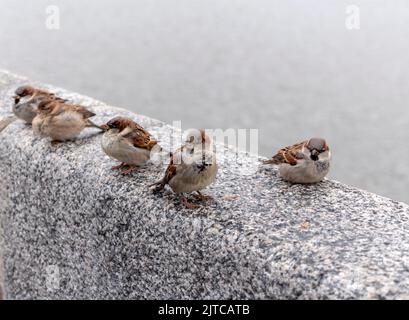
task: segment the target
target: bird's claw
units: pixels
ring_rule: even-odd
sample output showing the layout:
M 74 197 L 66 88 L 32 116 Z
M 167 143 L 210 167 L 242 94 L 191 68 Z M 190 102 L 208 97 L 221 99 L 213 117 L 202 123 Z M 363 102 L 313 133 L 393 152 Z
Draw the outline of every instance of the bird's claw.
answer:
M 187 198 L 183 197 L 181 202 L 182 202 L 183 205 L 188 209 L 195 209 L 199 208 L 199 205 L 193 203 L 188 200 Z

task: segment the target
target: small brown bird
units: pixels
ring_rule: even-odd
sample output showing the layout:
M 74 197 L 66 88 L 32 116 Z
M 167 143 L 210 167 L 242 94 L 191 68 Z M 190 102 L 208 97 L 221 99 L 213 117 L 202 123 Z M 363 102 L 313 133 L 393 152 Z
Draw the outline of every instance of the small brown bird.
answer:
M 129 174 L 134 171 L 140 166 L 144 165 L 150 158 L 152 150 L 162 151 L 157 142 L 150 133 L 131 119 L 124 117 L 115 117 L 106 124 L 100 127 L 106 131 L 102 137 L 101 145 L 103 150 L 108 156 L 121 162 L 121 164 L 111 168 L 114 170 L 119 170 L 124 174 Z
M 31 124 L 33 119 L 37 114 L 35 111 L 41 101 L 46 100 L 56 100 L 61 102 L 65 102 L 67 101 L 58 97 L 53 93 L 49 92 L 45 90 L 35 88 L 31 86 L 21 86 L 15 90 L 15 96 L 13 96 L 14 102 L 13 108 L 13 112 L 17 118 L 24 120 L 27 123 Z
M 322 181 L 329 171 L 331 158 L 331 153 L 325 140 L 321 138 L 314 138 L 282 149 L 269 160 L 262 162 L 265 164 L 271 164 L 278 165 L 280 176 L 285 180 L 290 182 L 303 184 L 316 183 Z
M 196 204 L 189 202 L 183 193 L 197 192 L 199 200 L 205 200 L 211 197 L 202 194 L 200 191 L 208 186 L 215 181 L 218 169 L 215 153 L 213 151 L 213 146 L 212 139 L 207 135 L 203 129 L 199 130 L 194 129 L 189 131 L 186 136 L 187 138 L 185 144 L 175 152 L 171 158 L 171 161 L 166 170 L 164 177 L 150 186 L 156 186 L 155 191 L 160 191 L 168 184 L 177 195 L 181 195 L 181 201 L 186 207 L 192 209 L 198 207 Z
M 94 127 L 103 130 L 101 127 L 93 123 L 89 118 L 95 116 L 95 114 L 82 106 L 69 104 L 56 100 L 42 100 L 39 104 L 36 110 L 37 114 L 32 123 L 34 132 L 39 135 L 51 137 L 53 143 L 61 142 L 75 139 L 85 127 Z
M 35 111 L 41 101 L 46 100 L 56 100 L 62 102 L 68 101 L 58 97 L 53 93 L 49 92 L 45 90 L 35 88 L 27 85 L 18 87 L 15 91 L 15 95 L 13 96 L 14 104 L 12 109 L 14 116 L 4 119 L 0 121 L 0 132 L 4 130 L 7 126 L 18 119 L 22 120 L 28 124 L 32 124 L 33 119 L 37 114 Z

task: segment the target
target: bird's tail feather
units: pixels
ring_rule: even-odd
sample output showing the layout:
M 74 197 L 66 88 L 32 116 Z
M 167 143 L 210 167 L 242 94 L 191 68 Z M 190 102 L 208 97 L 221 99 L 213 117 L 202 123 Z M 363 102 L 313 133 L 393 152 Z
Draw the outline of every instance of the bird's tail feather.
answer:
M 262 163 L 265 164 L 276 164 L 276 160 L 274 158 L 267 160 L 263 160 Z
M 158 180 L 155 182 L 147 186 L 150 187 L 148 188 L 155 186 L 160 186 L 164 187 L 165 185 L 165 178 L 160 178 L 162 179 Z
M 154 188 L 153 189 L 154 192 L 158 192 L 164 189 L 166 184 L 165 182 L 165 178 L 163 178 L 159 180 L 149 185 L 148 184 L 148 189 L 149 188 L 156 187 Z
M 91 127 L 99 129 L 103 131 L 105 131 L 105 129 L 91 121 L 90 119 L 87 119 L 87 127 Z

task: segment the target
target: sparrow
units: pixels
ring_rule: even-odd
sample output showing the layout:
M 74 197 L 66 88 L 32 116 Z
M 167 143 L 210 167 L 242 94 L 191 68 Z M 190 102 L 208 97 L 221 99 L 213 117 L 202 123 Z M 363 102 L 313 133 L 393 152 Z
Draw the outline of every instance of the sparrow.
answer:
M 120 165 L 112 167 L 112 170 L 118 170 L 125 174 L 129 174 L 134 171 L 140 166 L 144 165 L 150 158 L 151 152 L 154 148 L 161 152 L 162 148 L 159 147 L 157 140 L 154 139 L 150 133 L 141 126 L 129 118 L 123 117 L 115 117 L 100 127 L 105 130 L 105 132 L 102 137 L 101 144 L 103 150 L 108 156 L 121 162 Z
M 83 106 L 70 104 L 54 99 L 51 100 L 42 100 L 35 111 L 37 115 L 32 122 L 34 133 L 44 136 L 51 137 L 53 144 L 64 141 L 73 140 L 79 135 L 84 128 L 89 127 L 94 127 L 103 131 L 105 130 L 88 119 L 96 115 Z
M 63 102 L 68 101 L 58 97 L 53 93 L 40 89 L 34 88 L 27 85 L 18 87 L 15 91 L 14 97 L 13 95 L 14 103 L 12 110 L 15 116 L 9 117 L 0 121 L 0 132 L 4 130 L 7 126 L 18 119 L 22 120 L 28 124 L 31 124 L 34 118 L 37 114 L 35 111 L 41 101 L 46 100 L 57 100 Z M 25 99 L 22 101 L 20 100 Z
M 13 112 L 17 118 L 24 120 L 26 123 L 31 124 L 35 116 L 37 115 L 35 111 L 41 101 L 46 100 L 56 100 L 62 102 L 68 101 L 58 97 L 53 93 L 49 92 L 45 90 L 35 88 L 27 85 L 19 87 L 15 90 L 15 95 L 13 96 L 14 102 L 13 108 Z
M 211 198 L 199 192 L 215 181 L 218 169 L 215 153 L 213 151 L 213 146 L 212 139 L 207 135 L 203 129 L 198 130 L 192 129 L 187 132 L 185 144 L 173 153 L 169 164 L 162 179 L 149 186 L 156 186 L 155 192 L 164 189 L 165 185 L 169 185 L 173 192 L 181 197 L 181 203 L 190 209 L 198 208 L 196 204 L 189 202 L 184 193 L 196 192 L 199 200 L 205 200 Z
M 321 138 L 311 138 L 311 139 L 282 149 L 269 160 L 262 162 L 265 164 L 269 164 L 278 165 L 280 175 L 283 179 L 292 183 L 307 184 L 321 182 L 330 170 L 331 153 L 325 140 Z

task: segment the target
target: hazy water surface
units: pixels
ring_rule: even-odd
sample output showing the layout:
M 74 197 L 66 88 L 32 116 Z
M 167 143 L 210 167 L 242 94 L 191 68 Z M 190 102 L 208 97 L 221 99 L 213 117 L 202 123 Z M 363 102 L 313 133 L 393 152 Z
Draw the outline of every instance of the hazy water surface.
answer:
M 281 147 L 312 136 L 325 136 L 332 146 L 334 158 L 331 178 L 409 203 L 409 129 L 408 99 L 409 95 L 409 4 L 406 0 L 384 1 L 352 1 L 360 8 L 361 30 L 351 31 L 345 28 L 345 10 L 350 1 L 304 0 L 273 1 L 269 0 L 151 0 L 130 1 L 98 0 L 43 1 L 0 0 L 0 67 L 45 82 L 68 88 L 167 122 L 181 119 L 184 127 L 227 128 L 260 128 L 260 153 L 267 155 Z M 59 6 L 61 15 L 61 30 L 47 30 L 45 8 L 50 4 Z

